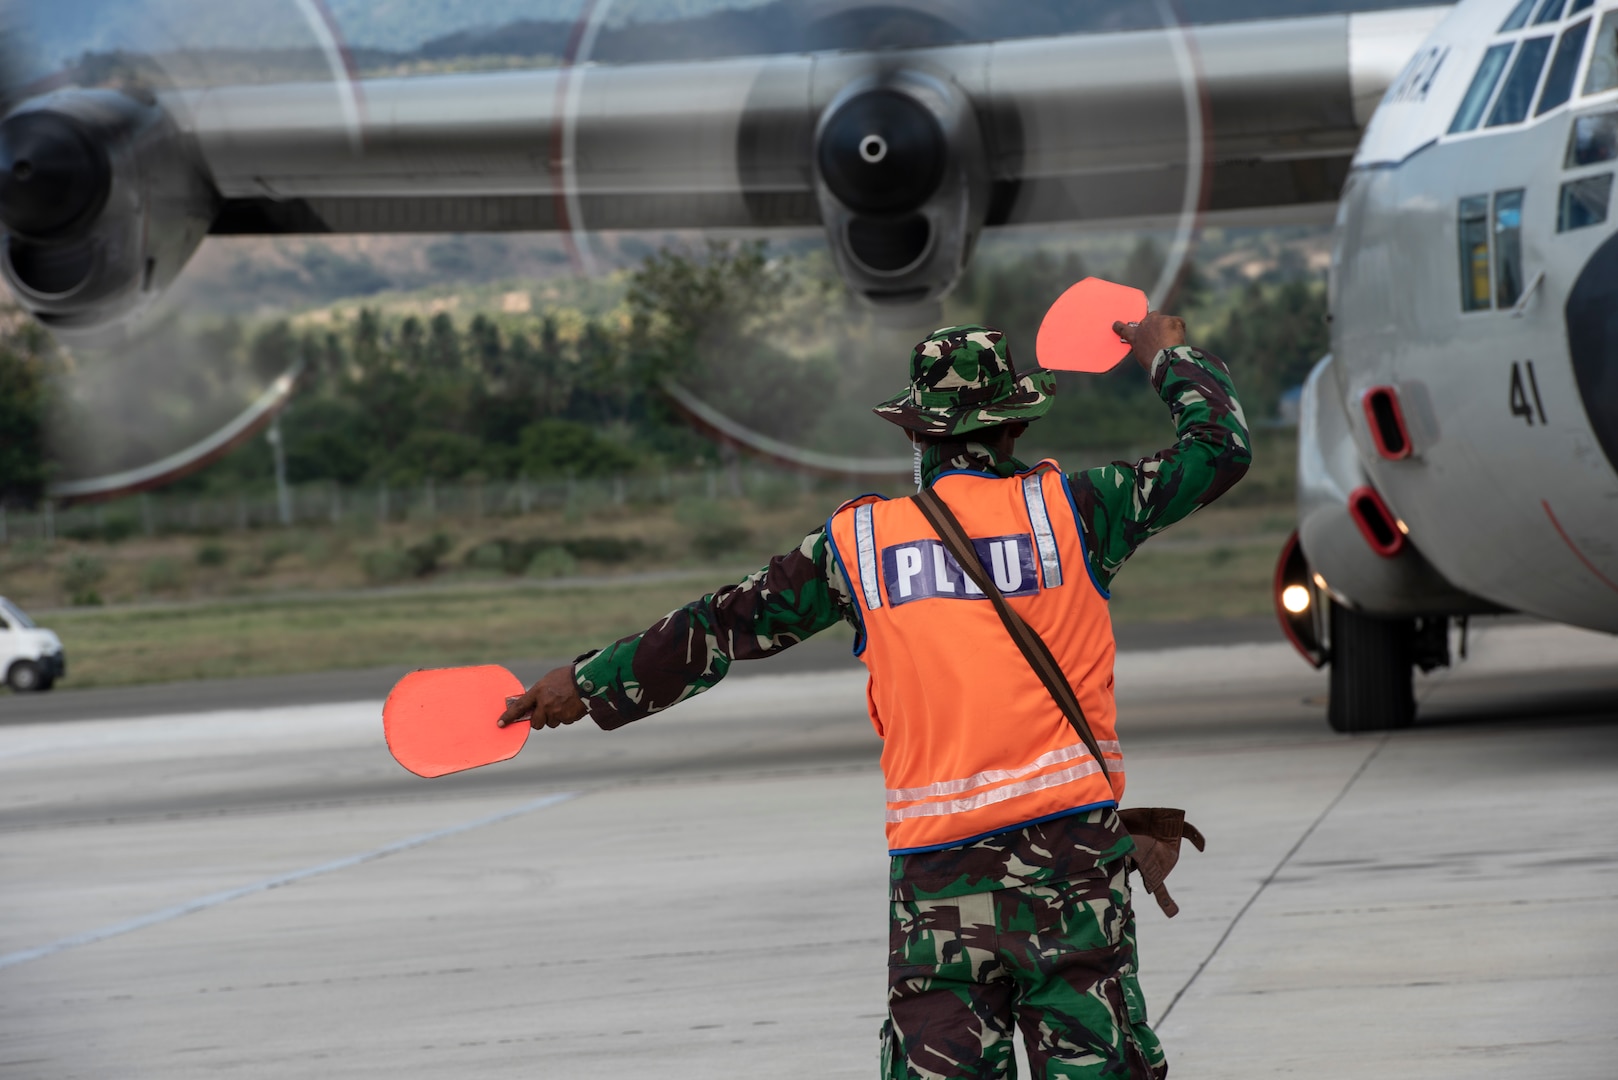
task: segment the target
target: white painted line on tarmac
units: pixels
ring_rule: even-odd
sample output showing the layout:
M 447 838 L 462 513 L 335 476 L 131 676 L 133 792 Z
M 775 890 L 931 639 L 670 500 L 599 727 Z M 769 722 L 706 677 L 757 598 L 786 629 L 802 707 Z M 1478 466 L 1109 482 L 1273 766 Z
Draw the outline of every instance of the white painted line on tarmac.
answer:
M 32 948 L 0 955 L 1 969 L 159 924 L 245 897 L 382 858 L 439 840 L 505 821 L 576 798 L 582 792 L 561 792 L 541 797 L 513 808 L 467 822 L 410 837 L 358 854 L 274 876 L 243 886 L 203 896 L 123 922 L 88 931 Z
M 1232 935 L 1237 925 L 1325 820 L 1345 798 L 1385 747 L 1392 736 L 1389 732 L 1378 739 L 1370 751 L 1339 791 L 1301 834 L 1234 916 L 1208 954 L 1198 965 L 1189 978 L 1174 995 L 1168 1006 L 1158 1018 L 1157 1023 L 1163 1025 L 1176 1006 L 1202 974 Z

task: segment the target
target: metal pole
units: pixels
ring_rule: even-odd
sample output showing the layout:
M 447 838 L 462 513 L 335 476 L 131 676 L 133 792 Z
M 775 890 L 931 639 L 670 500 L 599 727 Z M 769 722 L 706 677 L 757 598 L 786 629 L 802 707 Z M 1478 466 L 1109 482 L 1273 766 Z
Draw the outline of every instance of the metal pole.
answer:
M 290 493 L 287 484 L 283 442 L 279 421 L 279 413 L 272 421 L 267 437 L 272 447 L 276 481 L 279 519 L 282 526 L 290 526 L 292 519 L 292 509 Z

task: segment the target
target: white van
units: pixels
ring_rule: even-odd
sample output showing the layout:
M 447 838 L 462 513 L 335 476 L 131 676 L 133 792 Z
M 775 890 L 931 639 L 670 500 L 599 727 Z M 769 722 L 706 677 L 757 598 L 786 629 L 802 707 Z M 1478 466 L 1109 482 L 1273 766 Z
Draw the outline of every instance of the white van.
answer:
M 37 627 L 27 614 L 4 597 L 0 597 L 0 670 L 4 671 L 6 683 L 16 692 L 42 691 L 49 690 L 57 679 L 66 675 L 65 659 L 61 641 L 53 631 Z

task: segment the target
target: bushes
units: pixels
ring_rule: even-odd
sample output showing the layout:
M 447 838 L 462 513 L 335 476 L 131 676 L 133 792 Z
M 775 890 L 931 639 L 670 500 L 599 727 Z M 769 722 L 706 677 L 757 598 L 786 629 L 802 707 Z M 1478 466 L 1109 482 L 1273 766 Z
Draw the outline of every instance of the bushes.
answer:
M 719 503 L 709 500 L 689 499 L 681 502 L 676 509 L 676 520 L 690 531 L 692 547 L 699 556 L 710 560 L 733 554 L 751 540 L 751 532 L 737 520 L 734 511 Z
M 406 547 L 396 543 L 392 546 L 367 553 L 361 561 L 368 579 L 376 583 L 391 583 L 413 578 L 425 577 L 439 569 L 441 559 L 452 549 L 453 543 L 447 534 L 440 532 L 428 539 Z
M 388 584 L 406 580 L 412 576 L 413 565 L 411 560 L 401 547 L 394 546 L 366 553 L 362 559 L 363 569 L 368 580 L 375 584 Z
M 97 524 L 84 525 L 62 531 L 62 535 L 69 539 L 84 541 L 101 541 L 109 543 L 118 543 L 135 535 L 140 529 L 139 521 L 132 516 L 119 516 L 109 518 Z
M 692 546 L 701 557 L 711 560 L 736 553 L 751 540 L 751 531 L 738 524 L 729 524 L 721 522 L 713 522 L 698 528 L 692 535 Z
M 570 553 L 560 547 L 548 546 L 537 551 L 526 567 L 525 574 L 530 577 L 543 578 L 565 577 L 577 572 L 577 561 Z
M 291 539 L 285 535 L 277 534 L 271 536 L 262 543 L 258 549 L 239 569 L 243 576 L 252 577 L 262 576 L 271 572 L 277 562 L 294 551 L 295 547 Z
M 173 559 L 160 557 L 147 563 L 142 570 L 141 577 L 142 588 L 148 593 L 171 592 L 180 589 L 185 583 L 184 572 L 179 562 Z
M 519 540 L 496 538 L 481 544 L 467 553 L 464 562 L 471 569 L 541 577 L 562 576 L 576 572 L 579 561 L 613 564 L 624 562 L 642 553 L 644 546 L 640 541 L 607 536 L 589 536 L 562 540 L 546 538 Z
M 199 566 L 213 568 L 223 566 L 228 560 L 229 553 L 222 543 L 211 541 L 199 546 L 196 552 L 196 561 Z
M 82 553 L 75 553 L 69 556 L 60 573 L 60 584 L 73 606 L 94 606 L 103 603 L 97 587 L 105 580 L 107 573 L 105 565 L 98 559 Z

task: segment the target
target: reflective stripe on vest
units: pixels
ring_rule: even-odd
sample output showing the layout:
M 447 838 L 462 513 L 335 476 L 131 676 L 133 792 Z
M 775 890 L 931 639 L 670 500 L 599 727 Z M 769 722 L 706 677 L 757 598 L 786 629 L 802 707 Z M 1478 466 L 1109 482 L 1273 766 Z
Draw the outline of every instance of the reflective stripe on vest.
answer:
M 1050 462 L 1030 473 L 1006 479 L 975 473 L 944 474 L 934 484 L 972 538 L 979 561 L 1018 612 L 1041 634 L 1075 687 L 1112 776 L 1111 786 L 1011 639 L 990 603 L 965 575 L 910 500 L 859 500 L 834 513 L 829 531 L 840 564 L 850 577 L 863 628 L 860 656 L 871 672 L 867 698 L 874 726 L 884 739 L 889 849 L 898 854 L 948 847 L 1069 812 L 1114 803 L 1124 790 L 1124 760 L 1115 735 L 1112 689 L 1113 640 L 1106 601 L 1085 573 L 1073 574 L 1085 561 L 1083 542 L 1061 474 Z
M 1045 501 L 1041 474 L 1036 472 L 1023 478 L 1023 492 L 1038 549 L 1046 587 L 1053 588 L 1063 584 L 1060 557 Z
M 880 592 L 877 586 L 872 505 L 868 503 L 855 507 L 855 530 L 861 581 L 863 586 L 867 609 L 879 609 L 882 605 Z

